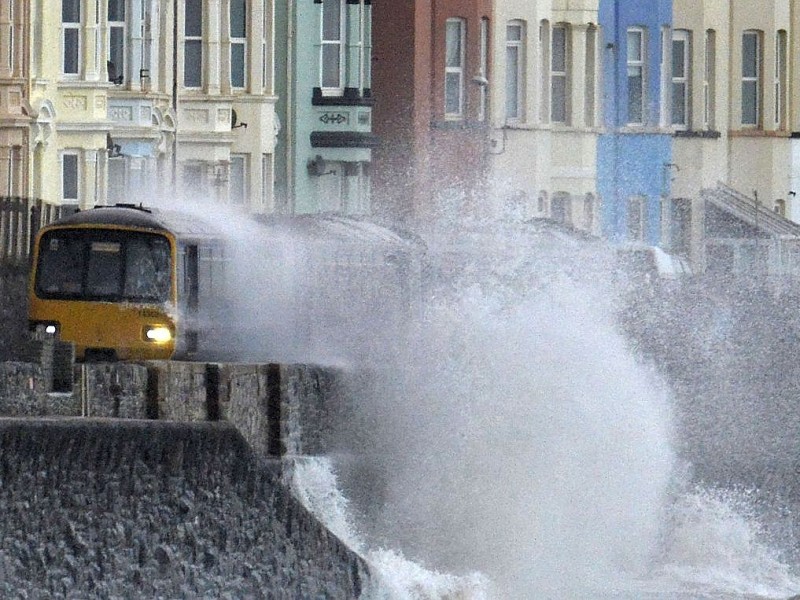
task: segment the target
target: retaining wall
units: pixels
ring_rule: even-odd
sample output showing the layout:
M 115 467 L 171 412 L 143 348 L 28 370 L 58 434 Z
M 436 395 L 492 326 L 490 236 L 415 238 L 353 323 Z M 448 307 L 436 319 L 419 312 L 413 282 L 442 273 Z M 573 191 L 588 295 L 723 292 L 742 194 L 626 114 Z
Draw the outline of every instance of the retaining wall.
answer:
M 75 419 L 0 419 L 0 503 L 4 513 L 0 523 L 0 596 L 12 598 L 196 598 L 357 599 L 371 582 L 365 563 L 325 528 L 290 493 L 281 481 L 281 460 L 259 460 L 230 422 L 183 423 L 155 421 Z

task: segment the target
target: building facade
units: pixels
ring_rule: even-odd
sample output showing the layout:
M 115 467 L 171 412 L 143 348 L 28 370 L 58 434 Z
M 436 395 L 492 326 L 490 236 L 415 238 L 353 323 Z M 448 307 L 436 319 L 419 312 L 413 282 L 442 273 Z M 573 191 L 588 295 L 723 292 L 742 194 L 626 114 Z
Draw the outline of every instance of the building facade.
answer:
M 278 109 L 281 126 L 278 136 L 279 156 L 275 170 L 276 210 L 287 213 L 319 213 L 364 214 L 371 211 L 372 150 L 378 143 L 372 131 L 372 2 L 367 0 L 290 0 L 276 4 L 275 18 Z
M 602 45 L 603 83 L 605 103 L 603 107 L 603 132 L 599 137 L 597 149 L 598 190 L 602 200 L 602 234 L 613 242 L 641 242 L 660 246 L 662 238 L 662 203 L 670 194 L 672 159 L 672 138 L 668 123 L 666 95 L 672 22 L 672 0 L 666 0 L 600 0 L 599 10 Z
M 452 212 L 478 215 L 485 209 L 488 136 L 491 35 L 491 2 L 487 0 L 376 0 L 374 10 L 374 78 L 381 97 L 375 108 L 375 130 L 381 141 L 375 153 L 375 180 L 376 212 L 384 212 L 402 221 L 423 221 Z
M 19 64 L 29 66 L 29 76 L 25 79 L 30 117 L 26 195 L 54 204 L 82 207 L 115 202 L 153 203 L 156 199 L 183 197 L 236 204 L 257 213 L 273 210 L 272 179 L 276 124 L 274 113 L 273 9 L 271 0 L 58 0 L 58 11 L 49 0 L 30 0 L 29 8 L 18 12 L 20 45 L 28 38 L 31 42 Z
M 599 128 L 599 60 L 598 9 L 596 1 L 568 2 L 564 0 L 529 2 L 518 0 L 500 0 L 495 3 L 493 34 L 493 84 L 491 88 L 491 116 L 492 130 L 489 148 L 491 158 L 493 193 L 500 211 L 519 218 L 547 218 L 593 233 L 599 231 L 599 205 L 596 184 L 596 151 Z
M 27 0 L 6 0 L 0 7 L 0 196 L 22 196 L 26 194 L 28 183 L 29 138 L 30 126 L 28 84 L 29 29 L 27 25 L 28 4 Z

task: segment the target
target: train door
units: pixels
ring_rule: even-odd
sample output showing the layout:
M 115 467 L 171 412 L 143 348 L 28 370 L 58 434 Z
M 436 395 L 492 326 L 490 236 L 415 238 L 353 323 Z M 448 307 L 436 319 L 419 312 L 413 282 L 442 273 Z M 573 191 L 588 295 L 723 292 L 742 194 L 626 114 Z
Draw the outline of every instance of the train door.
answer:
M 199 295 L 199 265 L 198 260 L 199 254 L 197 245 L 184 245 L 179 248 L 179 308 L 182 326 L 181 325 L 182 334 L 179 334 L 179 354 L 194 355 L 198 351 L 199 341 L 198 323 Z

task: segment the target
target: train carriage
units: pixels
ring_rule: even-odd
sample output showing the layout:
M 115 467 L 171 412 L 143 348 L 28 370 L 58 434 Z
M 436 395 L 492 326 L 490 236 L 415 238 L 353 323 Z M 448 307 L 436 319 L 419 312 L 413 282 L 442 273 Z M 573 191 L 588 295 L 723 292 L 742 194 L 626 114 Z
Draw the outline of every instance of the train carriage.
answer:
M 43 329 L 65 341 L 74 343 L 78 360 L 112 360 L 190 358 L 202 351 L 203 341 L 211 338 L 207 331 L 217 320 L 214 312 L 223 307 L 225 244 L 212 226 L 188 215 L 124 204 L 78 212 L 43 228 L 35 240 L 32 271 L 29 287 L 29 325 L 31 329 Z

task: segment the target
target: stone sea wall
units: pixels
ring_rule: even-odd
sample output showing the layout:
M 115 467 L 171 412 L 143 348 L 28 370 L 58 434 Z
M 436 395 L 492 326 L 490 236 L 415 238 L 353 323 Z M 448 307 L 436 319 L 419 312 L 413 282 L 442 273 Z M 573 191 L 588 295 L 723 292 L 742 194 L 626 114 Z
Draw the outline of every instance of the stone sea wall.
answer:
M 281 479 L 281 459 L 259 460 L 232 424 L 224 422 L 185 423 L 156 421 L 91 419 L 0 419 L 0 504 L 4 513 L 0 525 L 0 596 L 11 598 L 203 598 L 356 599 L 367 589 L 370 578 L 364 562 L 331 533 L 290 494 Z

